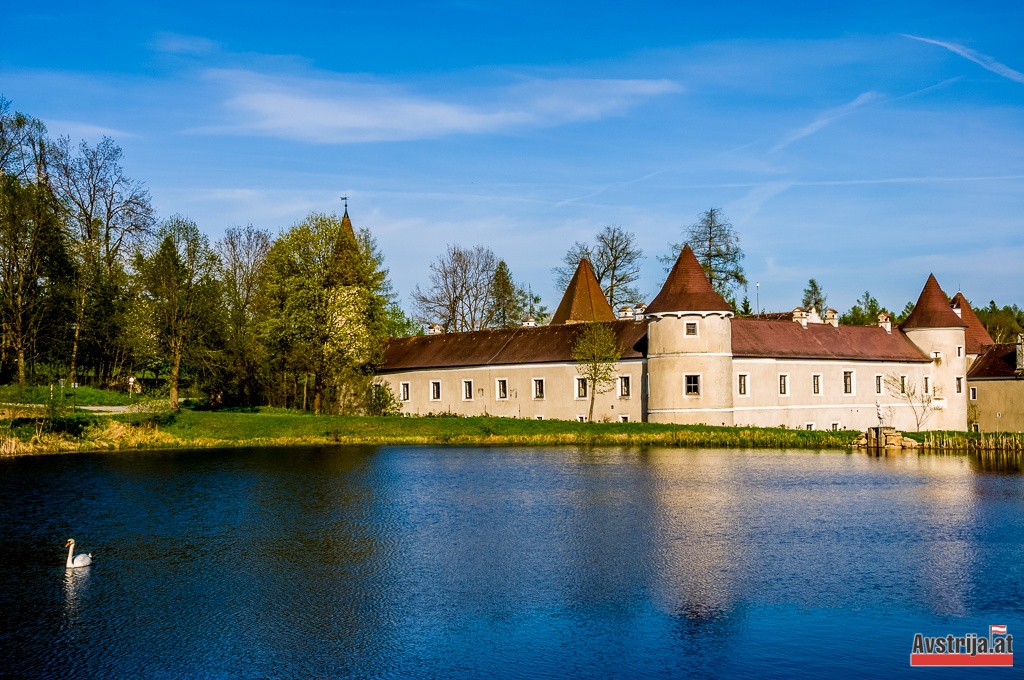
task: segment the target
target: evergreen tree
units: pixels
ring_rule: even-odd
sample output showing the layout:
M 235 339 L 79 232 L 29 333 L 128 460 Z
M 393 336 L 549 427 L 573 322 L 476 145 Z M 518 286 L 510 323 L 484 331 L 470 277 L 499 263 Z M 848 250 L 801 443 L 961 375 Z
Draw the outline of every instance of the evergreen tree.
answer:
M 494 328 L 512 328 L 520 325 L 525 316 L 523 291 L 516 285 L 505 261 L 501 259 L 498 263 L 491 281 L 489 294 L 490 300 L 490 310 L 488 314 L 488 326 Z
M 823 314 L 826 309 L 827 297 L 815 279 L 811 278 L 803 292 L 802 305 L 803 309 L 807 310 L 813 307 L 819 312 Z
M 720 209 L 712 208 L 700 215 L 698 221 L 684 229 L 684 239 L 682 243 L 670 244 L 670 255 L 659 257 L 660 261 L 666 264 L 666 271 L 673 265 L 684 246 L 689 244 L 715 290 L 727 299 L 735 299 L 735 291 L 748 283 L 741 262 L 744 256 L 740 247 L 739 238 L 730 222 L 726 221 Z

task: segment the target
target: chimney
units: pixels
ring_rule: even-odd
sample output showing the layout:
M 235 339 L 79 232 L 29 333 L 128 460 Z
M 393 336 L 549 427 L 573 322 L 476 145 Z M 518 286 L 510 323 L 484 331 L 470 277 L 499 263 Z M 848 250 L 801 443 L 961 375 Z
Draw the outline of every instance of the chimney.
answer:
M 444 334 L 443 328 L 440 324 L 436 323 L 430 323 L 427 327 L 427 335 L 437 335 Z
M 837 310 L 832 308 L 828 308 L 825 312 L 824 317 L 824 322 L 837 328 L 839 324 L 839 316 Z
M 622 320 L 628 320 L 634 318 L 634 310 L 629 305 L 625 305 L 620 307 L 618 319 Z
M 891 318 L 889 314 L 885 312 L 881 312 L 878 316 L 878 325 L 886 330 L 887 334 L 891 334 L 892 330 L 891 322 Z
M 1016 363 L 1015 367 L 1018 375 L 1024 375 L 1024 334 L 1018 334 L 1016 346 Z
M 807 310 L 807 323 L 822 324 L 822 319 L 819 314 L 817 309 L 813 306 Z
M 797 323 L 798 323 L 805 329 L 807 328 L 808 318 L 807 312 L 806 312 L 800 307 L 798 307 L 793 310 L 792 315 L 792 320 Z
M 534 317 L 530 316 L 525 319 L 522 323 L 522 327 L 535 327 L 539 325 Z
M 646 304 L 641 302 L 636 306 L 634 320 L 640 322 L 638 321 L 643 321 L 645 317 L 645 313 L 647 306 Z

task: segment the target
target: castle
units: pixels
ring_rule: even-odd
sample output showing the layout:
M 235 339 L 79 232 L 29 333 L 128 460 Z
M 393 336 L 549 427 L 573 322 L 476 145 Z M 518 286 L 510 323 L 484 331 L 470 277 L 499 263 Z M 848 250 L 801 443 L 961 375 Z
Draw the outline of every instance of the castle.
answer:
M 875 326 L 840 326 L 836 310 L 795 309 L 788 317 L 736 317 L 730 305 L 715 291 L 689 246 L 683 249 L 654 300 L 645 308 L 624 308 L 616 319 L 587 260 L 582 260 L 549 325 L 459 333 L 439 333 L 389 340 L 379 375 L 409 414 L 443 413 L 543 419 L 586 420 L 592 394 L 570 354 L 584 322 L 607 322 L 622 349 L 613 389 L 595 396 L 594 420 L 827 429 L 865 429 L 883 422 L 899 429 L 967 430 L 968 426 L 968 368 L 993 342 L 960 293 L 950 303 L 934 276 L 929 276 L 911 314 L 897 327 L 884 312 Z

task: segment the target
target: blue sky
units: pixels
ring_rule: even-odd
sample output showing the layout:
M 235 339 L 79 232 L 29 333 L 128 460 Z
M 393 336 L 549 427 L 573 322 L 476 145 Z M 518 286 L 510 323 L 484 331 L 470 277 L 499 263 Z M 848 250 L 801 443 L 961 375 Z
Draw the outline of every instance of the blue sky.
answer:
M 160 215 L 186 214 L 215 240 L 230 226 L 250 223 L 277 232 L 312 211 L 341 210 L 338 196 L 349 195 L 352 220 L 375 233 L 406 307 L 413 285 L 427 281 L 429 263 L 450 243 L 487 245 L 554 308 L 560 295 L 550 272 L 573 241 L 590 239 L 605 223 L 635 231 L 647 256 L 641 283 L 649 302 L 665 275 L 657 259 L 703 209 L 721 207 L 741 236 L 752 301 L 757 280 L 762 308 L 781 310 L 795 307 L 810 276 L 822 283 L 831 306 L 845 311 L 865 289 L 895 310 L 916 297 L 930 271 L 950 294 L 961 288 L 972 302 L 1024 303 L 1024 7 L 1015 3 L 911 2 L 858 2 L 838 9 L 825 3 L 572 3 L 532 2 L 340 3 L 180 3 L 154 8 L 142 3 L 25 3 L 5 8 L 4 42 L 0 43 L 0 91 L 20 110 L 43 119 L 52 133 L 95 141 L 107 133 L 124 148 L 127 172 L 147 183 Z

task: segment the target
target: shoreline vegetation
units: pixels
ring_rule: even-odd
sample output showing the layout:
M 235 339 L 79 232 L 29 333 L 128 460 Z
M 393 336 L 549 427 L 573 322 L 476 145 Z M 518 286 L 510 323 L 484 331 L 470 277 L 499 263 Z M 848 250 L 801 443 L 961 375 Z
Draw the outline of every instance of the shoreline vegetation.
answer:
M 817 450 L 853 448 L 860 431 L 832 431 L 639 423 L 582 423 L 573 421 L 533 420 L 487 417 L 404 417 L 320 416 L 285 409 L 261 408 L 206 410 L 185 408 L 178 412 L 146 411 L 107 415 L 80 412 L 58 415 L 48 414 L 44 407 L 24 405 L 19 411 L 0 410 L 0 457 L 53 453 L 170 448 L 208 448 L 253 446 L 366 445 L 547 446 L 649 446 L 691 448 L 775 448 Z M 996 451 L 1019 452 L 1024 450 L 1024 435 L 1015 433 L 926 432 L 905 434 L 921 444 L 917 451 Z

